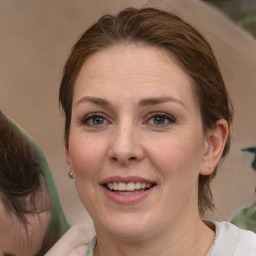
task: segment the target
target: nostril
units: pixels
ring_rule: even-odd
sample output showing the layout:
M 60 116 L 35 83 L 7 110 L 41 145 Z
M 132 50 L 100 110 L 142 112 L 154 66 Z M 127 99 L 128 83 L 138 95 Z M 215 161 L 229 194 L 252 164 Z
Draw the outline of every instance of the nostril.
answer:
M 113 162 L 127 163 L 128 164 L 130 162 L 136 161 L 137 159 L 138 158 L 134 156 L 130 157 L 125 157 L 121 158 L 121 157 L 112 156 L 111 159 Z
M 110 158 L 114 161 L 118 161 L 119 160 L 115 157 Z

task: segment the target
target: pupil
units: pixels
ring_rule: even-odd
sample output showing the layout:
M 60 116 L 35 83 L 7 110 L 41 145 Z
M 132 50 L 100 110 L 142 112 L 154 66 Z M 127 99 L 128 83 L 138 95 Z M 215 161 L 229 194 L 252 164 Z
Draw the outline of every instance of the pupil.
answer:
M 103 124 L 103 118 L 101 117 L 96 117 L 93 119 L 93 123 L 96 125 Z
M 165 118 L 163 117 L 155 117 L 154 122 L 156 124 L 164 124 L 165 122 Z

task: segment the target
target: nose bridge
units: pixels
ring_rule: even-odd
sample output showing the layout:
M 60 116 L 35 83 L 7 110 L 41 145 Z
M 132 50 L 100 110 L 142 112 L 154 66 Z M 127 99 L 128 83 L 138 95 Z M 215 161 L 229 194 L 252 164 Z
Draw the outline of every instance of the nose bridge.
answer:
M 126 164 L 132 162 L 141 160 L 143 156 L 143 151 L 142 146 L 140 142 L 140 135 L 139 130 L 136 126 L 131 120 L 127 119 L 120 122 L 118 123 L 114 129 L 110 148 L 109 150 L 111 159 L 119 162 L 123 164 Z

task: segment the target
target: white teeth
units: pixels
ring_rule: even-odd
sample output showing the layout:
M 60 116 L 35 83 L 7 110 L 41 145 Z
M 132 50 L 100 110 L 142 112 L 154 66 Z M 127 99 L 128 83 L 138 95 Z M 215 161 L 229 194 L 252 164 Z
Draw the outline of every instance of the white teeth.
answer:
M 121 182 L 115 182 L 111 183 L 111 182 L 106 184 L 107 188 L 111 189 L 109 190 L 119 191 L 119 192 L 121 191 L 125 193 L 127 192 L 127 193 L 131 191 L 134 192 L 138 192 L 138 190 L 145 190 L 146 188 L 148 189 L 153 185 L 150 183 L 132 182 L 127 183 Z
M 129 182 L 126 186 L 126 190 L 128 191 L 132 191 L 135 190 L 135 186 L 134 182 Z
M 113 183 L 108 183 L 108 188 L 111 190 L 113 190 Z
M 117 182 L 114 182 L 113 185 L 113 190 L 118 190 L 118 186 Z
M 136 182 L 135 187 L 136 189 L 140 189 L 141 187 L 141 183 L 140 182 Z
M 118 186 L 118 190 L 121 191 L 126 191 L 126 183 L 120 182 L 119 182 Z

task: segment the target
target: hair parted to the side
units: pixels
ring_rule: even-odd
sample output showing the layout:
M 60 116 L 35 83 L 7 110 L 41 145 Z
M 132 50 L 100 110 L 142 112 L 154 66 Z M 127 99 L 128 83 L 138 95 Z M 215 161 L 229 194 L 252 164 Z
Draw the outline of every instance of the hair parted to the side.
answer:
M 72 107 L 74 84 L 81 68 L 88 57 L 96 52 L 111 46 L 130 44 L 150 46 L 164 49 L 170 52 L 178 61 L 183 69 L 194 80 L 194 91 L 200 108 L 203 126 L 205 132 L 216 127 L 217 120 L 222 118 L 226 120 L 231 127 L 233 115 L 233 110 L 218 64 L 211 48 L 207 41 L 203 38 L 201 34 L 185 21 L 173 14 L 163 11 L 151 8 L 141 9 L 128 8 L 113 16 L 109 15 L 105 15 L 87 30 L 82 35 L 72 49 L 64 68 L 59 94 L 59 102 L 65 114 L 65 137 L 66 145 L 68 146 Z M 198 207 L 201 215 L 208 209 L 212 209 L 214 206 L 212 195 L 210 188 L 210 183 L 216 173 L 218 167 L 216 167 L 214 173 L 208 176 L 199 175 L 199 194 L 198 199 L 199 203 Z M 230 145 L 230 135 L 229 135 L 222 155 L 222 159 L 227 155 Z

